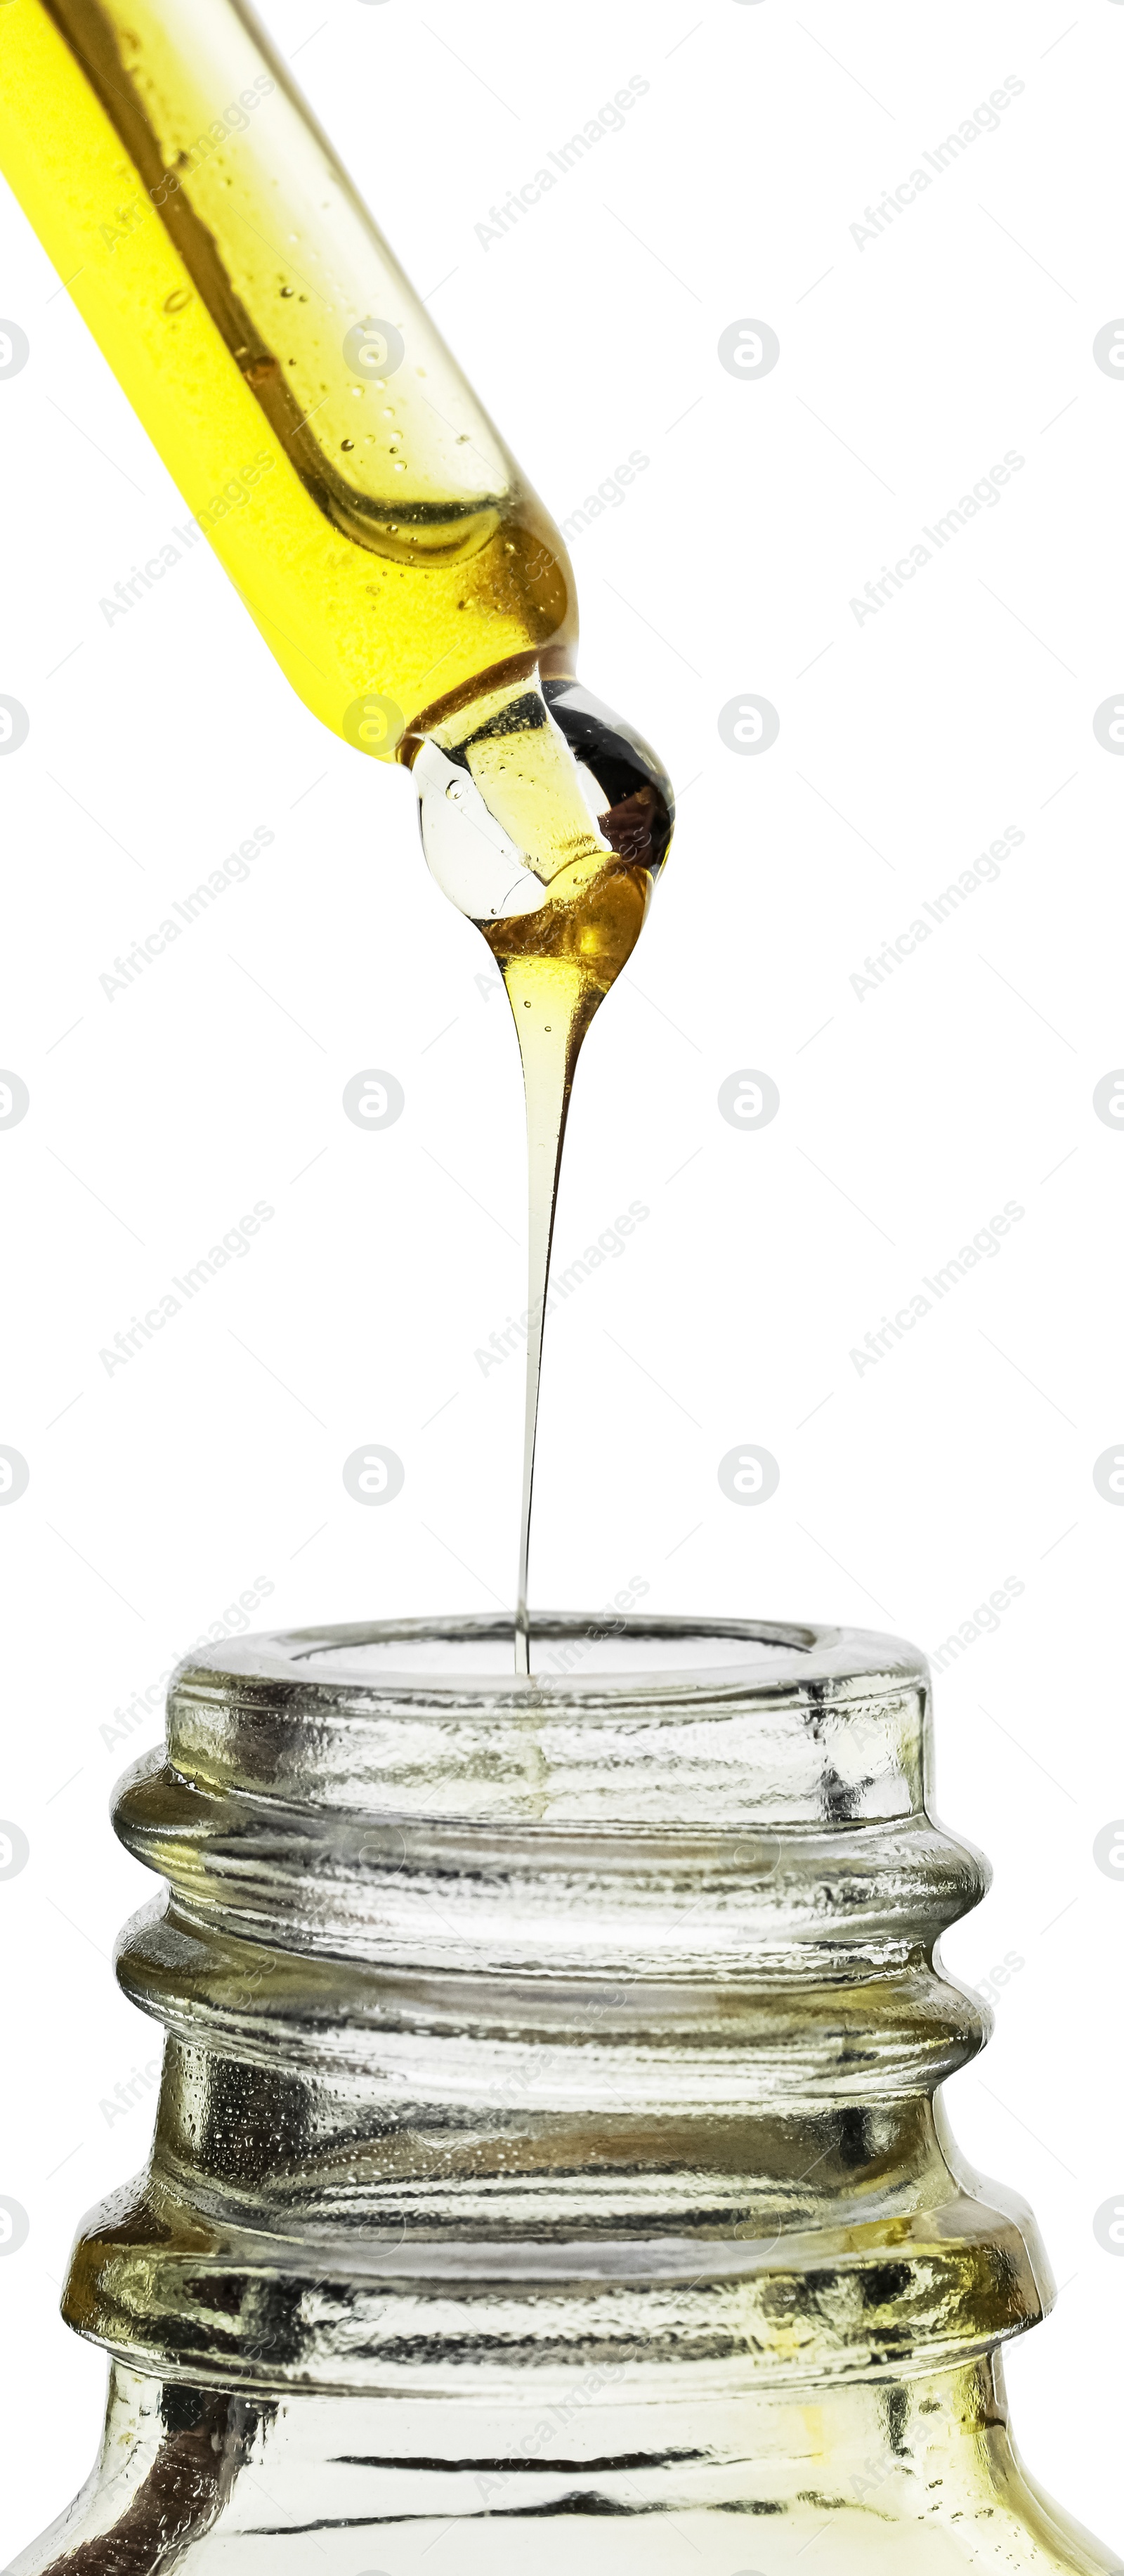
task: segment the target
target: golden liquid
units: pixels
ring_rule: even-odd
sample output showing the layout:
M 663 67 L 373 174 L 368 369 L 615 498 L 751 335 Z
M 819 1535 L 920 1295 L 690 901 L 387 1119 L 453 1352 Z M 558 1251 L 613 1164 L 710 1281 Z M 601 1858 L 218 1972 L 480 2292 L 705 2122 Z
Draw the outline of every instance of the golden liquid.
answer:
M 360 747 L 388 757 L 422 713 L 513 656 L 571 668 L 576 626 L 573 581 L 562 541 L 472 392 L 277 60 L 230 0 L 11 0 L 0 8 L 0 164 L 119 380 L 278 661 L 307 705 L 339 734 L 356 741 L 365 698 L 382 698 L 398 714 L 369 713 Z M 404 344 L 374 376 L 344 350 L 348 335 L 372 320 L 392 324 Z
M 529 1556 L 544 1322 L 562 1150 L 576 1060 L 590 1020 L 635 945 L 647 909 L 652 881 L 646 869 L 621 867 L 578 898 L 550 902 L 547 921 L 535 914 L 533 938 L 524 917 L 500 922 L 484 932 L 501 968 L 515 1020 L 523 1067 L 527 1120 L 529 1195 L 529 1312 L 519 1553 L 515 1618 L 516 1671 L 530 1671 Z
M 594 819 L 562 739 L 542 714 L 542 699 L 516 682 L 491 693 L 436 731 L 437 744 L 463 758 L 465 777 L 485 795 L 488 812 L 506 830 L 541 894 L 534 910 L 490 916 L 481 908 L 473 913 L 503 973 L 522 1056 L 527 1116 L 529 1183 L 529 1286 L 523 1477 L 515 1629 L 516 1670 L 529 1671 L 528 1565 L 544 1318 L 561 1156 L 576 1060 L 594 1013 L 634 949 L 666 847 L 667 807 L 657 787 L 639 779 L 631 792 Z M 463 793 L 456 777 L 445 794 Z
M 484 712 L 573 667 L 578 623 L 572 572 L 559 534 L 479 404 L 275 55 L 235 0 L 10 0 L 0 7 L 0 163 L 47 251 L 274 656 L 309 709 L 362 752 L 412 762 L 425 737 L 455 745 L 478 730 Z M 548 729 L 517 730 L 469 749 L 468 764 L 547 891 L 537 910 L 479 922 L 505 977 L 523 1056 L 530 1160 L 530 1316 L 516 1651 L 527 1670 L 527 1562 L 544 1304 L 560 1155 L 574 1067 L 587 1025 L 639 936 L 654 873 L 629 817 L 609 838 L 592 823 Z

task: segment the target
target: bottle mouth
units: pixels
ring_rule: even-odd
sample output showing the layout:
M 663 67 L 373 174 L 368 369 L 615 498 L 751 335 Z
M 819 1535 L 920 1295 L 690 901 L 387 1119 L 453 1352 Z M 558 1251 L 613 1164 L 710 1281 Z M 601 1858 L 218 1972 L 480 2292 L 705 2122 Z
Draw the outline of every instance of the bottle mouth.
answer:
M 807 1629 L 748 1630 L 744 1624 L 693 1626 L 668 1620 L 646 1624 L 610 1610 L 594 1614 L 549 1615 L 531 1620 L 531 1684 L 584 1678 L 597 1684 L 683 1675 L 688 1681 L 732 1669 L 747 1680 L 753 1672 L 770 1673 L 813 1648 L 814 1632 Z M 383 1629 L 345 1640 L 315 1636 L 290 1646 L 294 1662 L 323 1679 L 374 1681 L 400 1675 L 418 1680 L 455 1678 L 471 1681 L 505 1681 L 512 1677 L 513 1623 L 503 1618 Z
M 242 1637 L 188 1661 L 174 1679 L 168 1699 L 168 1755 L 181 1777 L 320 1807 L 471 1823 L 737 1828 L 740 1823 L 902 1815 L 922 1805 L 928 1674 L 916 1650 L 891 1637 L 829 1626 L 665 1616 L 604 1608 L 593 1613 L 537 1613 L 531 1623 L 530 1674 L 513 1672 L 513 1623 L 508 1615 L 389 1621 Z
M 557 1691 L 570 1698 L 690 1696 L 719 1690 L 741 1699 L 832 1683 L 925 1677 L 924 1660 L 914 1648 L 891 1636 L 828 1625 L 644 1615 L 607 1605 L 594 1612 L 534 1613 L 530 1622 L 531 1668 L 528 1677 L 514 1674 L 512 1618 L 488 1615 L 374 1622 L 253 1635 L 231 1640 L 184 1668 L 184 1677 L 206 1674 L 319 1686 L 328 1695 L 355 1689 L 394 1696 L 435 1685 L 471 1700 L 503 1698 L 518 1707 Z

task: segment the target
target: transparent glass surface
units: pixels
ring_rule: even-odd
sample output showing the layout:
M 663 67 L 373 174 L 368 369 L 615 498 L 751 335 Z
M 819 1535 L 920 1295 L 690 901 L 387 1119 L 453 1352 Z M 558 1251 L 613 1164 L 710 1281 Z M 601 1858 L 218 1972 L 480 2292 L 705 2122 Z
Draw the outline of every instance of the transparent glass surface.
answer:
M 1049 2303 L 1049 2272 L 1028 2211 L 965 2167 L 948 2133 L 939 2088 L 986 2036 L 981 2006 L 941 1974 L 938 1935 L 983 1892 L 986 1865 L 927 1808 L 927 1670 L 901 1641 L 813 1627 L 570 1617 L 536 1622 L 529 1678 L 510 1674 L 504 1622 L 459 1620 L 248 1638 L 182 1669 L 169 1692 L 167 1748 L 133 1766 L 118 1792 L 117 1831 L 166 1884 L 121 1937 L 117 1974 L 168 2035 L 149 2169 L 84 2221 L 63 2312 L 111 2357 L 102 2460 L 70 2512 L 16 2563 L 20 2576 L 141 2576 L 206 2560 L 239 2576 L 402 2576 L 440 2565 L 485 2576 L 534 2554 L 569 2574 L 576 2545 L 593 2576 L 891 2571 L 1119 2569 L 1027 2480 L 1008 2437 L 1000 2349 Z M 582 1643 L 590 1659 L 559 1670 L 549 1658 Z
M 632 954 L 671 841 L 674 797 L 662 765 L 636 730 L 591 698 L 575 679 L 578 618 L 572 573 L 561 537 L 480 404 L 244 0 L 0 0 L 0 165 L 184 497 L 190 515 L 165 552 L 173 563 L 202 536 L 213 546 L 275 659 L 311 711 L 359 752 L 414 766 L 425 857 L 444 892 L 483 932 L 505 981 L 520 1049 L 527 1109 L 529 1198 L 523 1481 L 513 1657 L 526 1670 L 530 1532 L 542 1341 L 559 1168 L 575 1066 L 591 1020 Z M 154 557 L 117 587 L 122 615 L 166 568 Z
M 754 1634 L 742 1622 L 681 1633 L 676 1623 L 655 1624 L 645 1633 L 634 1617 L 629 1624 L 610 1618 L 548 1629 L 536 1621 L 531 1679 L 549 1682 L 568 1670 L 567 1651 L 574 1650 L 573 1669 L 592 1679 L 637 1675 L 659 1677 L 675 1671 L 696 1675 L 724 1669 L 743 1676 L 753 1668 L 778 1670 L 814 1644 L 813 1631 L 790 1629 Z M 404 1674 L 412 1680 L 507 1680 L 513 1671 L 511 1624 L 499 1618 L 478 1635 L 452 1624 L 446 1633 L 420 1623 L 370 1636 L 322 1641 L 314 1635 L 289 1645 L 294 1663 L 307 1665 L 319 1679 L 376 1679 L 387 1674 Z
M 250 10 L 234 0 L 21 0 L 0 9 L 0 164 L 185 499 L 295 689 L 318 717 L 364 752 L 393 759 L 416 718 L 506 668 L 571 670 L 577 611 L 566 550 Z
M 905 2372 L 849 2388 L 678 2408 L 618 2402 L 605 2367 L 578 2374 L 566 2395 L 538 2400 L 531 2385 L 503 2409 L 332 2399 L 253 2400 L 112 2371 L 104 2454 L 90 2486 L 42 2544 L 15 2560 L 10 2576 L 109 2576 L 174 2567 L 220 2576 L 375 2576 L 428 2576 L 436 2565 L 474 2576 L 523 2576 L 529 2557 L 550 2576 L 570 2576 L 576 2562 L 592 2576 L 799 2576 L 808 2569 L 844 2576 L 959 2576 L 959 2571 L 1096 2576 L 1121 2566 L 1033 2486 L 1010 2440 L 1000 2367 L 987 2361 L 919 2378 Z

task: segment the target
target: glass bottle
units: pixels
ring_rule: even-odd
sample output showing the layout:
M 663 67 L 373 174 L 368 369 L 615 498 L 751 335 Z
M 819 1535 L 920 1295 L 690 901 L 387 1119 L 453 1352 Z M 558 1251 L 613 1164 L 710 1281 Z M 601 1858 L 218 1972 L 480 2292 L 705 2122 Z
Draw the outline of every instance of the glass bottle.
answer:
M 12 2576 L 257 2576 L 521 2575 L 526 2562 L 599 2576 L 761 2576 L 1120 2570 L 1026 2478 L 1008 2435 L 1000 2348 L 1043 2313 L 1050 2281 L 1029 2213 L 961 2165 L 944 2123 L 938 2088 L 983 2040 L 982 2008 L 934 1965 L 934 1941 L 985 1889 L 985 1864 L 927 1812 L 928 1673 L 909 1647 L 855 1631 L 630 1616 L 610 1623 L 559 1617 L 535 1622 L 531 1679 L 510 1676 L 511 1624 L 479 1618 L 302 1632 L 239 1641 L 182 1670 L 169 1693 L 166 1746 L 125 1775 L 117 1830 L 168 1887 L 125 1931 L 117 1969 L 126 1992 L 168 2032 L 151 2167 L 83 2223 L 63 2313 L 111 2356 L 105 2443 L 90 2484 Z

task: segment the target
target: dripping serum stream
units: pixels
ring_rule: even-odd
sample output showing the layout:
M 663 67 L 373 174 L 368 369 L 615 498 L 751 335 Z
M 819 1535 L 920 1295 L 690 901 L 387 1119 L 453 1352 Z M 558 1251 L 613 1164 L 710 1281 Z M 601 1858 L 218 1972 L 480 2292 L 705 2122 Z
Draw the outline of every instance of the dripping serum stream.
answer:
M 528 1577 L 544 1323 L 562 1149 L 577 1058 L 593 1016 L 633 951 L 670 844 L 674 811 L 671 786 L 655 754 L 632 728 L 596 702 L 573 677 L 544 677 L 537 671 L 475 698 L 420 740 L 413 762 L 425 856 L 444 893 L 480 928 L 503 975 L 522 1058 L 528 1136 L 528 1289 L 523 1465 L 514 1634 L 516 1671 L 530 1671 Z

